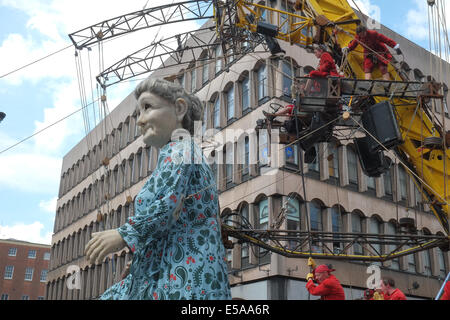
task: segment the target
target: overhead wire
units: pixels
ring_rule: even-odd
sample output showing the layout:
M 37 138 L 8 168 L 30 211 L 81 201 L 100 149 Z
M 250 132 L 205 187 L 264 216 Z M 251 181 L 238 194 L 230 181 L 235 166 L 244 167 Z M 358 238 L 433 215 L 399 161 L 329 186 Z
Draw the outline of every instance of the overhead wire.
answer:
M 1 154 L 17 146 L 22 143 L 39 134 L 59 123 L 63 121 L 81 111 L 85 108 L 94 103 L 96 102 L 94 101 L 89 104 L 80 108 L 73 112 L 56 121 L 44 128 L 25 138 L 24 138 L 18 142 L 0 151 L 0 155 Z

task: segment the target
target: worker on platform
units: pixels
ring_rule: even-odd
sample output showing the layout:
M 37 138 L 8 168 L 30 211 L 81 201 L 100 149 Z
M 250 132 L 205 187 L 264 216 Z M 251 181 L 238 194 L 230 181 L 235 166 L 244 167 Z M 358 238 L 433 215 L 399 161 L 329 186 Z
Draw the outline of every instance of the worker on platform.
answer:
M 319 64 L 316 70 L 311 71 L 307 76 L 311 78 L 324 78 L 329 76 L 336 77 L 341 77 L 337 70 L 337 68 L 334 59 L 328 51 L 326 45 L 321 44 L 314 47 L 314 54 L 319 60 Z M 312 92 L 316 92 L 320 91 L 320 82 L 312 79 L 308 79 L 305 86 L 303 83 L 300 87 L 301 94 L 305 96 L 309 95 Z
M 381 280 L 380 287 L 382 292 L 384 296 L 384 300 L 407 300 L 405 295 L 404 294 L 401 290 L 395 287 L 395 280 L 389 277 L 385 277 Z
M 364 48 L 364 71 L 366 80 L 371 80 L 374 67 L 378 65 L 379 68 L 384 80 L 391 80 L 388 70 L 388 65 L 392 58 L 392 56 L 386 46 L 386 44 L 396 50 L 396 54 L 402 54 L 399 44 L 393 40 L 373 30 L 369 30 L 364 26 L 361 25 L 357 27 L 355 39 L 351 41 L 347 47 L 342 48 L 343 55 L 355 49 L 360 43 Z
M 345 294 L 342 286 L 339 281 L 335 276 L 330 273 L 336 269 L 332 269 L 327 265 L 323 264 L 318 266 L 314 269 L 313 273 L 308 273 L 307 277 L 307 282 L 306 287 L 310 294 L 317 296 L 321 296 L 320 300 L 345 300 Z M 314 284 L 314 279 L 317 281 L 318 285 Z

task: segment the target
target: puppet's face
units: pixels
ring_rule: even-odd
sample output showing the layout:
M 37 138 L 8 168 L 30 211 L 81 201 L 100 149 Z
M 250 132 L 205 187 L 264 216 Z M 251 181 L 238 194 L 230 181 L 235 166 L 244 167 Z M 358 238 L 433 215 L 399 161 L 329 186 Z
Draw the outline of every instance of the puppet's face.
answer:
M 160 148 L 169 142 L 173 131 L 181 126 L 182 117 L 180 118 L 178 103 L 174 104 L 159 96 L 148 92 L 143 92 L 138 99 L 139 116 L 137 122 L 140 128 L 144 143 L 148 146 L 152 146 Z

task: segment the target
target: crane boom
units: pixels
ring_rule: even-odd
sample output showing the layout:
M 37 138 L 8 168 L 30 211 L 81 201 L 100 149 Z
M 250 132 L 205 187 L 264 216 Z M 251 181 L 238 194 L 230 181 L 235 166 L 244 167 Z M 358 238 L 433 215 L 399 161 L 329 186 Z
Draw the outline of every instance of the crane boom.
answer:
M 90 46 L 98 42 L 129 33 L 157 26 L 178 22 L 213 18 L 212 13 L 212 1 L 192 0 L 173 4 L 169 4 L 146 9 L 133 12 L 103 21 L 73 33 L 68 34 L 75 47 L 80 50 Z

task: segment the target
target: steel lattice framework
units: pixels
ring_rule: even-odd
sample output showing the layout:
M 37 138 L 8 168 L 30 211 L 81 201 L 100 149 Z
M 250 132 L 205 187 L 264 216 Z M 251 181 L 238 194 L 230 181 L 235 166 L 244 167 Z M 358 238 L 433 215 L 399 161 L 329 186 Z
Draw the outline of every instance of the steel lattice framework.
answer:
M 194 0 L 160 6 L 137 11 L 106 20 L 73 33 L 69 35 L 75 47 L 80 50 L 84 48 L 105 40 L 122 35 L 156 26 L 185 21 L 213 18 L 212 11 L 213 1 L 202 1 Z

